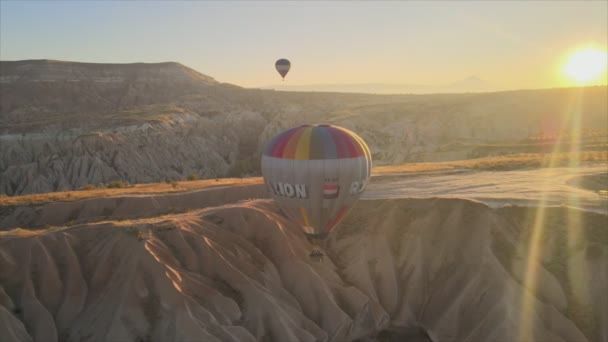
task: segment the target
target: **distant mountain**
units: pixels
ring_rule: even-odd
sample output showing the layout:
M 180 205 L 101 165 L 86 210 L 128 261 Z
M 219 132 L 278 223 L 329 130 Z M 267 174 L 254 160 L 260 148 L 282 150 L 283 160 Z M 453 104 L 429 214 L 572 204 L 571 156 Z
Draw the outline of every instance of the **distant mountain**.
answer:
M 0 122 L 0 132 L 7 130 L 4 125 L 24 121 L 29 122 L 52 113 L 56 114 L 69 112 L 76 113 L 109 112 L 131 107 L 170 102 L 177 97 L 218 87 L 220 83 L 209 77 L 178 63 L 173 62 L 157 63 L 135 63 L 123 64 L 70 62 L 51 60 L 24 60 L 20 61 L 0 61 L 0 113 L 7 121 Z
M 0 61 L 0 83 L 31 82 L 86 82 L 115 83 L 128 80 L 133 81 L 201 81 L 209 83 L 217 83 L 213 78 L 202 74 L 181 64 L 174 62 L 150 63 L 128 63 L 124 64 L 112 63 L 88 63 L 41 59 L 41 60 Z
M 494 84 L 480 78 L 476 76 L 471 76 L 467 78 L 442 87 L 437 87 L 440 92 L 485 92 L 503 90 L 505 90 Z
M 381 94 L 424 94 L 447 93 L 466 93 L 489 92 L 504 90 L 497 86 L 476 76 L 470 76 L 468 78 L 444 85 L 432 85 L 388 83 L 367 83 L 345 84 L 322 84 L 300 85 L 285 85 L 283 84 L 264 87 L 264 89 L 272 89 L 284 91 L 307 91 L 330 92 L 364 93 Z

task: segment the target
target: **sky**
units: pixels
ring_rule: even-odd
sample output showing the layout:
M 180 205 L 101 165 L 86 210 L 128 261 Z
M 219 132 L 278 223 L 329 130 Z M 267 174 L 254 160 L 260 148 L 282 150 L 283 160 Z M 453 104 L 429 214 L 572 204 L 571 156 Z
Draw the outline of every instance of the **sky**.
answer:
M 370 2 L 354 1 L 332 2 L 305 1 L 295 2 L 183 1 L 179 2 L 145 1 L 0 1 L 0 60 L 51 59 L 87 62 L 114 63 L 176 61 L 221 81 L 249 87 L 265 86 L 282 83 L 274 68 L 276 58 L 289 58 L 293 64 L 285 82 L 295 85 L 356 83 L 449 84 L 473 75 L 508 89 L 566 86 L 571 81 L 564 78 L 561 68 L 568 54 L 583 46 L 593 46 L 605 51 L 608 41 L 608 1 L 486 1 Z M 606 76 L 595 81 L 606 84 Z

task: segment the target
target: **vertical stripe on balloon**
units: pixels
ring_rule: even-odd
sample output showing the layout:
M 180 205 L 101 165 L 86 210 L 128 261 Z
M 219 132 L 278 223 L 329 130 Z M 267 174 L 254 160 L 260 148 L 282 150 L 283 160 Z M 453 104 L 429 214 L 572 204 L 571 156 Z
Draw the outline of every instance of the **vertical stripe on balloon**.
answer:
M 294 133 L 289 139 L 282 152 L 280 158 L 294 159 L 295 154 L 299 141 L 301 134 L 302 136 L 303 130 L 299 129 L 294 132 Z
M 293 129 L 289 130 L 288 130 L 274 137 L 266 147 L 264 153 L 265 151 L 265 154 L 270 156 L 274 156 L 273 150 L 275 149 L 278 143 L 284 135 L 293 130 Z
M 351 137 L 346 137 L 346 135 L 343 131 L 341 135 L 341 140 L 344 141 L 344 142 L 347 147 L 349 157 L 356 157 L 358 154 L 358 150 L 355 143 L 352 139 L 348 139 Z
M 314 127 L 311 133 L 310 142 L 310 148 L 309 159 L 323 159 L 327 158 L 325 155 L 325 150 L 324 146 L 329 144 L 324 140 L 324 136 L 322 132 L 324 131 L 324 127 Z
M 305 127 L 302 131 L 301 135 L 300 135 L 297 143 L 297 147 L 292 158 L 297 159 L 310 159 L 309 154 L 310 156 L 311 135 L 314 127 Z
M 343 132 L 343 134 L 347 135 L 352 139 L 348 139 L 349 142 L 352 143 L 356 150 L 357 150 L 356 155 L 359 156 L 364 155 L 366 154 L 364 149 L 358 136 L 351 131 L 341 127 L 336 127 Z
M 333 159 L 337 158 L 337 147 L 335 142 L 330 132 L 329 127 L 323 127 L 318 130 L 322 136 L 323 146 L 323 159 Z
M 337 153 L 337 157 L 340 158 L 345 158 L 349 157 L 348 150 L 348 149 L 341 135 L 340 131 L 333 127 L 329 127 L 328 130 L 330 133 L 335 146 L 336 146 Z
M 303 221 L 306 226 L 310 226 L 310 225 L 307 213 L 306 208 L 302 207 L 300 209 L 301 215 L 303 219 Z
M 335 217 L 332 218 L 326 225 L 323 230 L 326 232 L 329 232 L 340 220 L 344 213 L 347 208 L 347 206 L 343 206 L 345 205 L 341 206 L 338 212 Z
M 295 127 L 286 131 L 285 133 L 280 135 L 280 136 L 274 144 L 275 145 L 271 148 L 270 155 L 276 157 L 282 157 L 283 150 L 290 139 L 290 138 L 298 129 L 298 127 Z

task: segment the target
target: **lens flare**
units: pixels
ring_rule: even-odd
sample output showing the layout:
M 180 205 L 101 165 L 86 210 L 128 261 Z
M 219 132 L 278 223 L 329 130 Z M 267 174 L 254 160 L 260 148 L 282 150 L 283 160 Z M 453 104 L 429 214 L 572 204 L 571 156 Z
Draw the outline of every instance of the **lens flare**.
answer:
M 542 270 L 543 240 L 547 224 L 548 215 L 546 201 L 551 196 L 550 189 L 538 188 L 541 193 L 541 198 L 531 220 L 532 224 L 528 244 L 525 249 L 522 286 L 528 290 L 520 296 L 519 324 L 518 341 L 523 342 L 533 341 L 537 338 L 533 329 L 535 320 L 539 318 L 537 309 L 540 303 L 537 299 Z M 581 138 L 580 134 L 584 115 L 583 106 L 585 88 L 580 88 L 563 112 L 559 121 L 562 126 L 560 130 L 570 134 L 560 134 L 548 161 L 546 177 L 551 177 L 550 170 L 559 165 L 558 155 L 562 152 L 571 152 L 575 157 L 569 162 L 569 167 L 574 168 L 580 166 L 581 147 L 580 142 Z M 564 253 L 578 245 L 582 238 L 583 223 L 579 211 L 569 211 L 566 219 L 567 229 L 567 241 Z M 586 279 L 585 274 L 586 270 L 580 269 L 573 265 L 568 268 L 568 287 L 576 290 L 576 293 L 588 293 L 587 284 L 583 283 L 581 279 Z M 579 207 L 577 196 L 570 196 L 568 202 L 563 204 L 567 207 Z
M 606 51 L 602 49 L 591 47 L 587 47 L 579 49 L 571 54 L 567 59 L 562 68 L 562 72 L 565 77 L 579 85 L 595 83 L 606 84 L 606 72 L 608 61 L 608 55 Z

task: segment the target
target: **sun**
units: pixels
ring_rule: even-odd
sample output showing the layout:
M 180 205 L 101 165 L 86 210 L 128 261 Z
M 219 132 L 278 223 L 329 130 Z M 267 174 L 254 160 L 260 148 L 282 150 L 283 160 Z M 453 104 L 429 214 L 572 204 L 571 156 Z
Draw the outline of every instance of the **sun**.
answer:
M 605 50 L 593 47 L 586 47 L 584 48 L 580 48 L 569 55 L 562 68 L 562 72 L 565 77 L 579 85 L 594 83 L 600 81 L 600 83 L 606 83 L 605 76 L 603 82 L 601 82 L 605 75 L 608 62 L 608 55 Z

